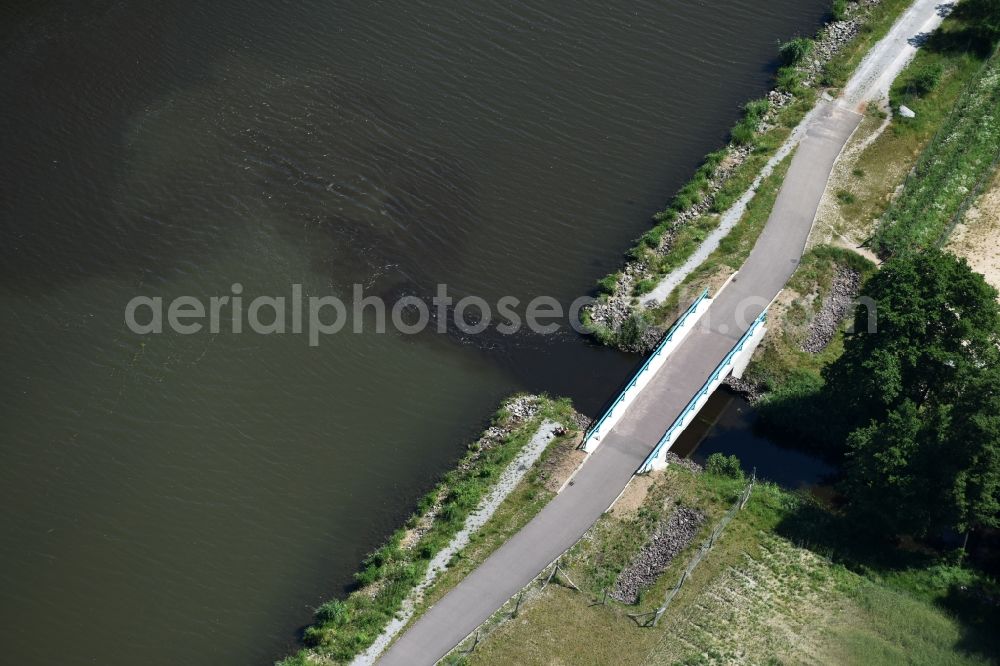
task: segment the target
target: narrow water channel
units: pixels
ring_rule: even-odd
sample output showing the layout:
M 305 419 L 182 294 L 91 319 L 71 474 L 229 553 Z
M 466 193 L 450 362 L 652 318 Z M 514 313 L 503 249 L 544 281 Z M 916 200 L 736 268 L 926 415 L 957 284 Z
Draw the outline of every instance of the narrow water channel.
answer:
M 712 454 L 737 455 L 746 474 L 756 471 L 757 476 L 789 489 L 805 489 L 818 493 L 832 482 L 837 472 L 835 468 L 816 456 L 781 445 L 761 433 L 758 415 L 752 405 L 739 395 L 724 387 L 714 393 L 695 419 L 677 440 L 671 450 L 679 456 L 689 458 L 701 464 Z

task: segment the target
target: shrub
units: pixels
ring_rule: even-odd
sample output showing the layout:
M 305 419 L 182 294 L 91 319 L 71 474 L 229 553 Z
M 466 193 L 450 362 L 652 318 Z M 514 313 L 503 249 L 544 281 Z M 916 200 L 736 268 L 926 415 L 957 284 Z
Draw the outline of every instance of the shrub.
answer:
M 776 77 L 776 86 L 780 91 L 791 94 L 796 94 L 800 88 L 802 78 L 802 74 L 793 67 L 787 66 L 778 70 Z
M 734 455 L 727 456 L 724 454 L 717 452 L 710 455 L 707 459 L 705 469 L 711 474 L 733 478 L 741 479 L 745 476 L 741 467 L 739 458 Z
M 943 66 L 938 62 L 926 62 L 914 68 L 909 74 L 906 79 L 905 89 L 912 94 L 919 96 L 923 96 L 932 91 L 939 82 L 943 72 Z
M 620 271 L 612 274 L 607 275 L 597 282 L 598 290 L 602 293 L 610 294 L 614 293 L 618 280 L 621 276 Z
M 829 61 L 824 65 L 820 81 L 821 85 L 825 86 L 834 87 L 842 86 L 846 81 L 850 75 L 850 71 L 846 63 L 839 59 L 834 59 Z
M 316 647 L 323 644 L 326 634 L 325 629 L 316 625 L 314 625 L 306 628 L 303 634 L 303 643 L 310 647 Z
M 436 503 L 438 493 L 436 488 L 421 497 L 417 504 L 416 514 L 419 516 L 423 516 L 427 514 Z
M 791 40 L 781 45 L 779 49 L 780 58 L 784 66 L 790 66 L 798 64 L 807 57 L 812 50 L 813 46 L 813 40 L 806 38 L 800 37 Z
M 832 18 L 836 21 L 842 21 L 846 19 L 847 13 L 847 0 L 834 0 L 831 11 Z
M 356 582 L 363 587 L 370 585 L 381 578 L 382 572 L 381 568 L 372 564 L 370 564 L 361 571 L 355 573 L 354 576 Z
M 650 322 L 644 312 L 635 312 L 622 324 L 619 335 L 619 340 L 622 346 L 627 349 L 636 349 L 639 347 L 643 337 L 650 326 Z
M 849 205 L 855 203 L 856 199 L 854 195 L 849 192 L 845 190 L 839 190 L 836 194 L 838 201 L 843 205 Z
M 743 108 L 745 118 L 750 118 L 758 121 L 762 120 L 769 110 L 770 108 L 770 102 L 766 99 L 757 99 L 746 103 Z
M 332 624 L 339 626 L 346 624 L 350 617 L 349 611 L 347 606 L 342 600 L 332 600 L 323 604 L 315 610 L 315 618 L 318 623 L 325 624 Z
M 745 118 L 735 125 L 731 132 L 732 141 L 736 144 L 742 146 L 747 146 L 751 145 L 755 142 L 756 136 L 757 123 L 748 123 Z
M 655 280 L 647 278 L 639 281 L 635 286 L 635 295 L 640 296 L 649 293 L 655 288 L 656 284 Z
M 673 222 L 677 217 L 678 212 L 672 205 L 665 210 L 655 213 L 652 218 L 658 223 L 664 223 Z

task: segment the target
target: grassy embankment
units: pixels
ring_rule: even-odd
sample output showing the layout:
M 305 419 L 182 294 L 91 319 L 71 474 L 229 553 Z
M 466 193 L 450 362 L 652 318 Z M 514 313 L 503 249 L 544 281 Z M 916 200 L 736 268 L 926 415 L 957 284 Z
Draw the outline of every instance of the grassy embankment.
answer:
M 789 306 L 771 316 L 772 327 L 748 369 L 747 378 L 771 394 L 770 400 L 779 401 L 814 392 L 821 386 L 820 369 L 841 354 L 841 332 L 821 354 L 809 354 L 800 349 L 809 323 L 822 306 L 834 274 L 845 266 L 869 275 L 875 266 L 852 250 L 866 241 L 883 256 L 944 243 L 950 230 L 995 171 L 1000 144 L 1000 55 L 984 60 L 984 53 L 953 48 L 969 26 L 958 19 L 947 18 L 940 33 L 926 46 L 892 86 L 891 105 L 906 105 L 917 113 L 912 120 L 895 115 L 886 130 L 870 141 L 883 119 L 875 112 L 866 117 L 835 171 L 811 239 L 812 246 L 779 301 Z M 851 148 L 868 144 L 862 151 Z
M 903 186 L 903 190 L 883 215 L 875 236 L 875 245 L 880 254 L 889 255 L 924 247 L 941 245 L 967 207 L 981 191 L 993 172 L 1000 153 L 1000 58 L 995 55 L 983 65 L 960 95 L 956 106 L 943 122 Z M 943 66 L 930 57 L 948 61 L 948 53 L 933 53 L 909 74 L 909 81 L 933 83 L 937 73 Z M 899 94 L 898 99 L 906 101 L 907 95 Z
M 970 45 L 964 36 L 971 26 L 961 19 L 949 17 L 893 85 L 890 96 L 894 111 L 903 104 L 916 112 L 916 118 L 893 117 L 890 126 L 861 152 L 854 149 L 871 141 L 884 119 L 876 109 L 863 122 L 833 174 L 828 199 L 817 220 L 816 238 L 821 241 L 845 239 L 856 245 L 866 242 L 884 253 L 893 253 L 893 245 L 903 246 L 915 242 L 937 242 L 949 226 L 944 219 L 958 209 L 944 201 L 945 209 L 937 211 L 926 210 L 926 205 L 940 187 L 949 187 L 952 196 L 961 196 L 958 189 L 967 180 L 978 181 L 972 171 L 988 167 L 996 155 L 965 154 L 970 160 L 957 159 L 956 147 L 963 148 L 967 136 L 980 146 L 988 142 L 988 137 L 969 134 L 969 121 L 982 120 L 988 112 L 988 99 L 994 94 L 981 89 L 987 84 L 985 54 L 979 49 L 958 48 Z M 894 224 L 901 218 L 913 216 L 912 226 Z M 907 191 L 893 201 L 894 194 L 905 182 Z M 879 220 L 885 220 L 875 239 Z
M 280 662 L 281 666 L 345 663 L 371 645 L 423 577 L 431 560 L 462 528 L 469 515 L 489 492 L 502 472 L 537 431 L 543 421 L 552 420 L 564 425 L 568 431 L 550 443 L 533 471 L 512 493 L 494 516 L 473 538 L 466 551 L 475 552 L 481 542 L 506 538 L 505 525 L 521 525 L 543 506 L 553 494 L 543 486 L 545 471 L 554 455 L 564 456 L 573 450 L 577 417 L 568 401 L 542 397 L 529 418 L 518 418 L 509 410 L 510 400 L 498 411 L 484 437 L 471 444 L 468 451 L 431 491 L 422 498 L 405 526 L 392 534 L 384 545 L 366 557 L 355 577 L 358 588 L 344 599 L 331 600 L 316 609 L 314 624 L 305 630 L 303 639 L 308 647 Z M 489 433 L 496 427 L 504 434 L 498 437 Z M 454 559 L 465 562 L 465 553 Z
M 775 74 L 775 89 L 792 96 L 791 102 L 775 111 L 766 98 L 745 104 L 743 118 L 732 128 L 730 145 L 708 155 L 691 180 L 680 189 L 665 209 L 654 216 L 655 225 L 641 237 L 627 255 L 631 264 L 643 264 L 642 278 L 635 282 L 631 294 L 619 294 L 622 272 L 610 274 L 598 282 L 599 298 L 630 297 L 633 314 L 617 331 L 586 318 L 585 322 L 594 335 L 605 344 L 632 349 L 640 333 L 650 327 L 664 327 L 677 316 L 678 301 L 691 289 L 699 290 L 710 282 L 705 277 L 713 272 L 710 268 L 698 269 L 699 278 L 685 281 L 661 307 L 647 311 L 640 307 L 640 297 L 654 288 L 658 281 L 685 262 L 719 223 L 721 214 L 731 207 L 750 186 L 793 129 L 816 103 L 819 87 L 835 88 L 843 85 L 868 50 L 886 34 L 898 16 L 909 4 L 908 0 L 884 0 L 878 5 L 859 12 L 854 4 L 838 0 L 834 5 L 834 18 L 843 18 L 849 11 L 862 21 L 859 33 L 836 53 L 818 72 L 809 77 L 812 40 L 798 38 L 782 47 L 782 59 L 786 64 Z M 740 263 L 722 247 L 708 262 L 716 265 Z M 706 207 L 703 213 L 682 224 L 677 220 L 699 206 Z M 728 168 L 734 153 L 748 151 L 746 159 L 733 168 Z
M 656 608 L 700 543 L 743 488 L 745 481 L 706 473 L 698 475 L 674 465 L 628 490 L 646 494 L 632 511 L 609 511 L 563 561 L 569 576 L 581 591 L 553 583 L 522 605 L 515 620 L 507 609 L 496 628 L 470 653 L 457 652 L 451 663 L 496 664 L 600 663 L 701 664 L 756 663 L 848 663 L 983 664 L 999 653 L 998 639 L 990 627 L 998 618 L 997 608 L 965 594 L 962 587 L 985 583 L 976 573 L 934 560 L 921 552 L 854 548 L 843 523 L 812 500 L 767 484 L 759 484 L 745 509 L 732 521 L 705 559 L 687 580 L 655 629 L 639 627 L 627 614 Z M 652 530 L 678 506 L 694 507 L 709 516 L 694 544 L 676 558 L 634 607 L 609 599 L 601 605 L 605 587 L 644 544 Z

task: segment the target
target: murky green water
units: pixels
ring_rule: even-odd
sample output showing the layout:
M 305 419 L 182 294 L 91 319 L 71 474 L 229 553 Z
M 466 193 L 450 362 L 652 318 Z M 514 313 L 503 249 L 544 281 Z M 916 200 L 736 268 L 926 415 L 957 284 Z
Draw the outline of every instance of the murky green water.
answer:
M 777 40 L 815 30 L 826 1 L 719 2 L 507 2 L 503 3 L 353 2 L 261 3 L 15 2 L 2 9 L 0 73 L 0 303 L 5 321 L 0 356 L 5 377 L 0 403 L 0 636 L 5 662 L 22 664 L 265 664 L 289 649 L 317 602 L 341 591 L 361 556 L 392 530 L 480 428 L 501 397 L 519 389 L 571 395 L 582 410 L 594 415 L 628 375 L 635 360 L 594 346 L 569 331 L 551 337 L 477 338 L 443 335 L 336 335 L 311 349 L 304 337 L 216 334 L 136 336 L 123 325 L 124 304 L 136 294 L 212 296 L 240 281 L 247 294 L 281 295 L 300 282 L 308 294 L 344 294 L 355 281 L 380 294 L 425 293 L 442 281 L 457 295 L 575 298 L 620 262 L 621 253 L 705 153 L 721 144 L 742 102 L 765 91 Z

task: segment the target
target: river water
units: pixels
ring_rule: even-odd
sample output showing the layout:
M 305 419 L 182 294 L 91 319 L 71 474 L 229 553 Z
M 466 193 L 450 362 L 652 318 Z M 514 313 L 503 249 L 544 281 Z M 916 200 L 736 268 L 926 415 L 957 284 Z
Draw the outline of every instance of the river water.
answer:
M 621 253 L 706 153 L 722 144 L 742 102 L 765 92 L 778 41 L 816 30 L 827 0 L 607 2 L 228 2 L 15 2 L 0 9 L 0 305 L 5 320 L 0 355 L 5 380 L 0 395 L 0 643 L 7 664 L 265 664 L 292 648 L 314 605 L 342 591 L 361 556 L 387 535 L 482 426 L 502 396 L 521 389 L 570 396 L 585 413 L 595 415 L 631 372 L 637 359 L 599 348 L 569 331 L 545 337 L 340 334 L 311 348 L 302 335 L 211 334 L 138 336 L 124 327 L 123 307 L 134 296 L 226 295 L 235 281 L 250 295 L 283 295 L 296 283 L 308 294 L 346 293 L 353 282 L 380 294 L 425 293 L 436 283 L 488 299 L 550 295 L 566 303 L 620 264 Z
M 722 387 L 713 394 L 671 448 L 671 452 L 703 464 L 712 453 L 737 456 L 747 476 L 755 472 L 758 478 L 775 483 L 791 490 L 807 490 L 820 497 L 829 497 L 838 472 L 834 466 L 816 456 L 779 443 L 762 433 L 756 410 L 743 398 Z

